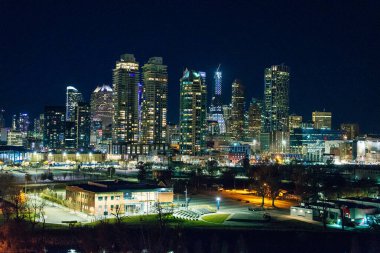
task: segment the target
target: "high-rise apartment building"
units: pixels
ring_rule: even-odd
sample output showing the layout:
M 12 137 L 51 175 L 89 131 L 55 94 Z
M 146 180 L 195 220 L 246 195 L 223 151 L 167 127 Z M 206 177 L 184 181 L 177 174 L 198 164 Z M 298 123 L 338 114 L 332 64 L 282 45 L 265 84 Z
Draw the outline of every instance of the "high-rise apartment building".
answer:
M 331 129 L 332 123 L 332 113 L 323 111 L 324 112 L 319 111 L 316 111 L 312 112 L 312 120 L 315 129 Z
M 268 133 L 274 131 L 288 131 L 289 100 L 289 83 L 290 77 L 289 68 L 284 65 L 275 65 L 265 69 L 264 80 L 264 123 L 263 130 Z
M 53 149 L 57 149 L 64 148 L 65 140 L 65 106 L 46 106 L 44 112 L 44 129 L 43 140 L 44 146 Z
M 67 86 L 66 89 L 66 121 L 74 122 L 75 120 L 75 109 L 78 103 L 79 102 L 83 102 L 83 98 L 82 93 L 79 92 L 75 87 L 71 86 Z
M 221 96 L 222 92 L 222 73 L 223 72 L 219 71 L 219 66 L 216 72 L 215 71 L 214 80 L 214 87 L 213 94 L 211 102 L 210 111 L 210 119 L 218 122 L 219 132 L 221 134 L 226 133 L 226 127 L 225 120 L 223 115 L 222 100 Z
M 141 118 L 141 143 L 148 144 L 159 144 L 166 143 L 167 108 L 168 100 L 168 81 L 167 66 L 163 64 L 163 59 L 160 57 L 153 57 L 142 67 L 143 75 L 143 99 L 141 107 L 142 111 Z
M 243 136 L 244 128 L 244 109 L 245 105 L 244 88 L 240 81 L 236 79 L 232 84 L 231 110 L 230 124 L 231 128 L 231 136 L 236 140 L 241 140 Z
M 206 120 L 207 90 L 205 80 L 206 74 L 202 72 L 185 69 L 183 76 L 180 80 L 180 133 L 181 137 L 180 142 L 180 150 L 181 154 L 192 155 L 198 155 L 202 154 L 205 148 Z
M 117 62 L 115 67 L 113 70 L 113 92 L 114 90 L 113 98 L 114 110 L 113 127 L 113 142 L 118 143 L 137 143 L 139 139 L 139 74 L 140 76 L 139 68 L 139 64 L 135 59 L 134 54 L 123 54 Z

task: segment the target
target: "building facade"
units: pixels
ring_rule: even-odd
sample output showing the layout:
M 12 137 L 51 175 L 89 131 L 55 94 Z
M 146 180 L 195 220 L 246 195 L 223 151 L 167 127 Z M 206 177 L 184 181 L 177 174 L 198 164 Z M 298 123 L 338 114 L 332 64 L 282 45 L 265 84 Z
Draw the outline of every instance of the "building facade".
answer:
M 91 120 L 94 121 L 100 121 L 102 126 L 102 129 L 110 128 L 110 125 L 112 125 L 112 121 L 114 113 L 113 102 L 113 91 L 111 87 L 107 85 L 101 85 L 103 86 L 98 86 L 93 92 L 91 95 Z
M 354 123 L 343 123 L 342 125 L 341 123 L 340 129 L 344 132 L 345 138 L 345 139 L 350 140 L 352 140 L 359 136 L 359 125 Z
M 289 131 L 291 132 L 296 128 L 300 128 L 302 124 L 303 117 L 298 115 L 290 115 L 289 118 Z
M 78 103 L 79 102 L 83 102 L 83 96 L 75 87 L 71 86 L 67 86 L 66 91 L 66 121 L 69 121 L 74 122 L 75 120 L 75 109 Z
M 64 148 L 65 140 L 65 107 L 61 106 L 46 106 L 44 110 L 44 127 L 43 142 L 45 147 L 52 149 L 57 149 Z
M 244 131 L 244 113 L 245 103 L 244 88 L 240 81 L 240 80 L 235 79 L 232 85 L 231 109 L 230 125 L 231 131 L 231 137 L 236 140 L 242 140 Z
M 180 153 L 186 155 L 201 155 L 204 151 L 205 147 L 206 123 L 207 88 L 205 81 L 206 76 L 204 72 L 195 71 L 186 69 L 183 74 L 183 76 L 180 80 L 180 133 L 181 137 L 180 144 Z
M 312 111 L 312 120 L 315 129 L 331 129 L 332 123 L 332 113 L 323 111 L 323 112 L 318 111 L 314 111 L 313 113 Z
M 113 128 L 113 142 L 118 143 L 137 143 L 139 139 L 139 74 L 140 76 L 139 68 L 139 64 L 136 60 L 133 54 L 123 54 L 117 62 L 115 67 L 113 70 L 113 103 L 114 107 Z
M 86 103 L 79 102 L 76 108 L 75 120 L 76 138 L 76 148 L 79 149 L 88 149 L 90 145 L 90 141 L 91 119 L 91 115 L 90 104 Z
M 268 133 L 272 131 L 287 131 L 288 126 L 289 106 L 289 85 L 290 75 L 289 68 L 284 65 L 275 65 L 265 69 L 264 82 L 264 123 L 263 130 Z
M 223 115 L 222 100 L 221 93 L 222 95 L 222 73 L 218 68 L 214 76 L 214 87 L 213 94 L 211 102 L 210 111 L 210 119 L 218 122 L 219 134 L 222 134 L 226 133 L 226 129 L 225 120 Z
M 262 126 L 262 105 L 261 101 L 256 100 L 258 99 L 253 98 L 250 103 L 248 110 L 247 125 L 247 135 L 246 137 L 247 141 L 255 141 L 253 140 L 259 141 L 260 139 L 261 130 Z
M 29 115 L 26 113 L 18 113 L 20 114 L 13 115 L 12 122 L 12 130 L 17 131 L 19 131 L 25 134 L 26 135 L 29 130 L 30 126 L 30 122 Z
M 353 157 L 354 161 L 355 161 L 362 164 L 376 164 L 380 163 L 380 136 L 376 135 L 365 135 L 359 137 L 354 141 L 353 142 Z
M 113 91 L 111 87 L 107 85 L 103 85 L 96 88 L 91 95 L 91 102 L 90 100 L 91 108 L 91 129 L 90 144 L 96 147 L 103 142 L 112 142 L 112 125 L 114 112 L 113 97 Z
M 141 142 L 145 144 L 149 144 L 158 143 L 156 144 L 166 143 L 167 108 L 168 100 L 168 81 L 167 66 L 163 64 L 163 59 L 160 57 L 153 57 L 142 67 L 143 73 L 143 94 L 141 122 Z
M 66 187 L 66 199 L 71 207 L 71 208 L 97 217 L 101 216 L 131 214 L 147 214 L 156 212 L 158 205 L 169 207 L 173 202 L 173 189 L 165 187 L 145 184 L 139 184 L 121 181 L 102 181 L 100 182 L 89 182 L 86 184 L 71 185 Z
M 325 151 L 325 141 L 334 141 L 343 140 L 343 136 L 342 131 L 337 130 L 325 129 L 303 128 L 295 128 L 290 135 L 290 152 L 294 154 L 302 154 L 304 160 L 312 162 L 322 162 Z
M 10 146 L 24 146 L 25 144 L 25 137 L 23 133 L 21 131 L 17 130 L 12 130 L 8 132 L 7 139 L 7 145 Z

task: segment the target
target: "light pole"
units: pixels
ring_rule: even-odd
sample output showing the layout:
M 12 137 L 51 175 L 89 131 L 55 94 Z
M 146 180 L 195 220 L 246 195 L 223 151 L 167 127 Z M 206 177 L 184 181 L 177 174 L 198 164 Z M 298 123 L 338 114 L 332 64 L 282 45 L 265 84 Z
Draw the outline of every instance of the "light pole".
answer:
M 188 210 L 188 201 L 187 192 L 188 194 L 187 188 L 187 184 L 185 187 L 185 192 L 184 190 L 185 196 L 185 202 L 186 210 Z
M 220 202 L 221 198 L 220 197 L 216 197 L 217 211 L 219 211 L 220 207 Z

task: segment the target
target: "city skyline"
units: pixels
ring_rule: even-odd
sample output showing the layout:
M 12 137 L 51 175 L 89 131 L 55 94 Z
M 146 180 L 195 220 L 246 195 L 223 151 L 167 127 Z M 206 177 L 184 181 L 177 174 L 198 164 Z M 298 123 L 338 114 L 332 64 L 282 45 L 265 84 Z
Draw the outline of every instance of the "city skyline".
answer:
M 97 0 L 61 1 L 0 0 L 0 252 L 335 252 L 380 252 L 380 126 L 378 116 L 380 112 L 380 49 L 380 1 L 347 1 L 147 0 Z
M 346 15 L 356 4 L 348 1 L 343 5 L 331 3 L 318 3 L 296 6 L 271 2 L 255 4 L 239 2 L 233 5 L 223 0 L 217 6 L 206 2 L 200 10 L 195 3 L 185 3 L 186 14 L 193 11 L 201 18 L 195 22 L 186 20 L 174 11 L 178 4 L 168 7 L 152 3 L 152 8 L 163 13 L 162 24 L 175 34 L 163 30 L 162 34 L 146 25 L 151 19 L 145 14 L 139 19 L 142 23 L 133 29 L 135 36 L 119 34 L 119 30 L 128 25 L 129 21 L 121 22 L 121 12 L 125 8 L 109 3 L 107 13 L 101 14 L 98 10 L 104 5 L 97 3 L 89 7 L 89 12 L 81 15 L 75 12 L 76 6 L 58 8 L 48 4 L 31 6 L 33 16 L 25 13 L 25 18 L 30 21 L 27 29 L 14 19 L 18 3 L 7 3 L 3 17 L 10 21 L 11 26 L 1 28 L 5 47 L 13 50 L 1 51 L 1 73 L 0 77 L 2 98 L 0 106 L 5 109 L 8 125 L 12 114 L 27 112 L 34 118 L 42 112 L 44 106 L 64 103 L 64 88 L 71 83 L 83 93 L 87 102 L 93 89 L 102 82 L 112 86 L 111 68 L 118 56 L 125 52 L 134 53 L 139 62 L 146 62 L 151 56 L 162 56 L 168 68 L 169 108 L 179 108 L 179 89 L 178 80 L 185 67 L 204 70 L 208 75 L 207 83 L 212 84 L 213 73 L 220 63 L 223 74 L 223 104 L 229 103 L 231 84 L 236 77 L 248 88 L 246 103 L 253 97 L 260 98 L 264 87 L 263 75 L 264 69 L 270 66 L 283 63 L 290 67 L 292 78 L 290 89 L 290 114 L 302 115 L 308 122 L 311 111 L 330 111 L 334 113 L 333 126 L 338 127 L 341 122 L 358 122 L 364 132 L 373 133 L 380 132 L 375 116 L 380 107 L 376 97 L 379 88 L 375 81 L 379 79 L 377 57 L 378 51 L 373 49 L 378 43 L 377 29 L 371 29 L 376 23 L 376 3 L 364 4 L 358 7 L 352 18 Z M 186 42 L 178 35 L 186 27 L 191 35 L 198 31 L 202 40 L 195 39 L 192 43 Z M 231 11 L 240 14 L 229 21 L 225 18 L 218 25 L 210 21 L 214 18 L 225 16 Z M 168 111 L 168 122 L 178 122 L 178 109 Z M 26 37 L 23 43 L 14 41 L 14 29 Z M 276 13 L 275 18 L 266 17 L 264 12 L 269 6 Z M 130 4 L 137 12 L 131 14 L 131 20 L 142 12 L 142 7 Z M 51 96 L 37 96 L 35 90 L 46 89 Z M 62 20 L 67 13 L 73 13 L 72 20 Z M 41 23 L 46 17 L 52 18 L 51 24 Z M 360 106 L 347 108 L 351 100 Z M 152 44 L 144 36 L 160 41 Z M 236 33 L 232 27 L 240 27 L 243 32 Z M 78 25 L 68 31 L 71 22 Z M 22 92 L 10 88 L 15 84 Z M 34 18 L 34 14 L 41 14 L 41 19 Z M 14 74 L 20 67 L 24 70 L 18 74 Z M 341 44 L 340 37 L 349 39 Z M 331 18 L 339 20 L 331 25 Z M 211 94 L 211 85 L 208 85 L 208 94 Z M 67 21 L 65 27 L 58 26 Z M 109 38 L 116 38 L 109 44 Z M 63 63 L 56 59 L 66 59 Z M 177 24 L 170 22 L 174 18 Z M 121 27 L 114 27 L 115 22 Z M 62 34 L 69 34 L 62 39 Z M 12 57 L 8 52 L 15 52 Z

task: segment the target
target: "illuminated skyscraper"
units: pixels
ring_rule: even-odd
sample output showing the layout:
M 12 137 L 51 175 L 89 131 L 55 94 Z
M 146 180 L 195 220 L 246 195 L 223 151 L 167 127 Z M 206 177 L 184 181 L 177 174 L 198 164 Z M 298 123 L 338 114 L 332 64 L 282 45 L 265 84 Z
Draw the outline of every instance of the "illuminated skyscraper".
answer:
M 40 114 L 39 117 L 34 119 L 34 129 L 33 134 L 36 139 L 43 139 L 44 120 L 44 114 Z
M 90 143 L 90 135 L 91 119 L 90 104 L 86 103 L 79 102 L 76 108 L 75 120 L 76 138 L 76 148 L 83 148 L 85 149 L 89 147 Z
M 44 129 L 43 140 L 44 146 L 53 149 L 57 149 L 64 148 L 65 138 L 65 106 L 46 106 L 44 112 Z
M 141 142 L 145 144 L 154 144 L 152 143 L 160 144 L 166 142 L 167 107 L 168 85 L 167 65 L 163 65 L 163 59 L 160 57 L 153 57 L 142 67 L 143 73 L 143 98 L 142 105 L 141 128 Z
M 232 84 L 231 112 L 230 122 L 231 130 L 231 136 L 236 140 L 241 140 L 243 136 L 244 128 L 244 109 L 245 105 L 244 88 L 240 81 L 240 80 L 235 79 L 233 83 Z
M 312 119 L 314 126 L 315 129 L 331 129 L 332 121 L 332 113 L 323 111 L 323 112 L 318 111 L 314 111 L 313 113 L 312 111 Z
M 185 69 L 183 76 L 180 80 L 180 150 L 181 154 L 192 155 L 198 155 L 202 154 L 205 148 L 206 119 L 207 91 L 205 80 L 206 74 L 202 72 Z
M 226 127 L 225 120 L 223 116 L 223 111 L 221 98 L 222 84 L 222 73 L 223 72 L 219 71 L 219 66 L 216 72 L 215 71 L 214 80 L 214 88 L 213 95 L 210 108 L 210 118 L 213 120 L 218 122 L 219 128 L 219 133 L 223 134 L 224 133 L 226 132 Z
M 107 85 L 101 85 L 103 86 L 98 86 L 93 92 L 91 95 L 91 118 L 92 120 L 101 121 L 102 123 L 103 129 L 107 127 L 112 124 L 112 120 L 114 112 L 112 100 L 113 98 L 113 91 L 111 87 Z
M 95 145 L 100 143 L 102 141 L 107 139 L 111 139 L 112 133 L 111 133 L 113 117 L 114 113 L 113 96 L 113 91 L 111 87 L 107 85 L 103 85 L 96 88 L 91 95 L 91 144 Z
M 268 133 L 274 131 L 288 131 L 289 102 L 289 85 L 290 75 L 288 66 L 283 65 L 275 65 L 265 69 L 264 81 L 265 85 L 264 90 L 264 131 Z
M 12 122 L 12 130 L 16 131 L 20 131 L 22 133 L 26 135 L 29 129 L 30 124 L 29 115 L 25 113 L 18 113 L 20 114 L 13 115 Z
M 253 98 L 250 103 L 248 111 L 248 119 L 247 130 L 248 136 L 247 136 L 249 141 L 253 141 L 254 140 L 259 141 L 260 137 L 261 130 L 262 112 L 262 105 L 261 101 L 256 100 L 258 99 Z
M 67 86 L 66 91 L 66 121 L 74 122 L 75 120 L 75 109 L 78 103 L 79 102 L 83 102 L 83 98 L 82 93 L 79 92 L 75 87 L 71 86 Z
M 117 62 L 115 67 L 113 70 L 113 89 L 114 93 L 113 98 L 114 109 L 113 128 L 113 141 L 116 143 L 137 143 L 139 138 L 139 74 L 140 76 L 139 68 L 139 64 L 135 59 L 134 54 L 123 54 Z

